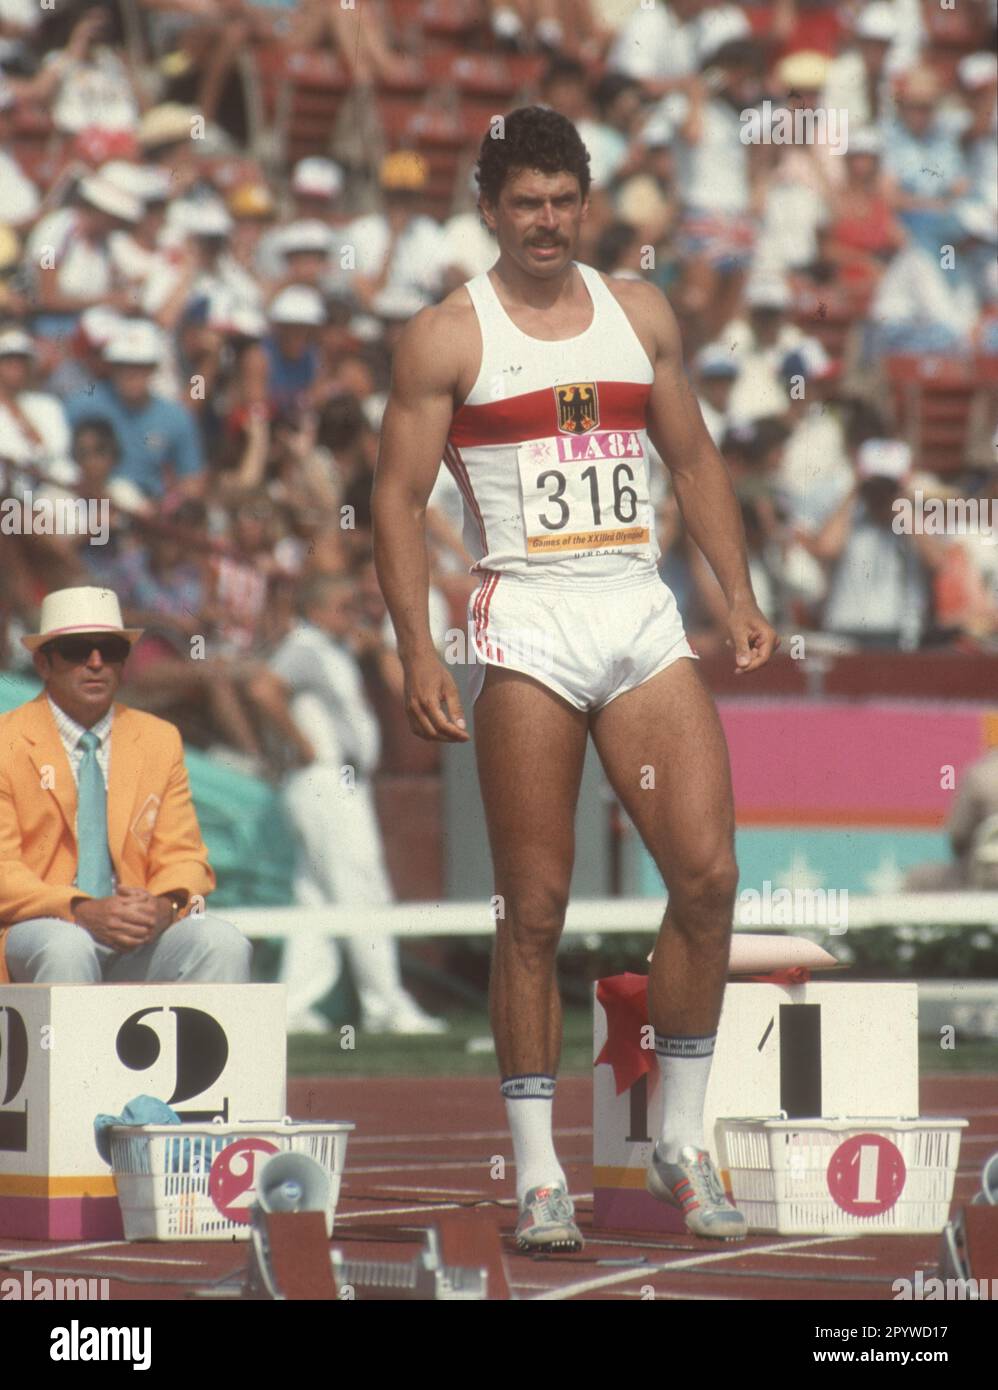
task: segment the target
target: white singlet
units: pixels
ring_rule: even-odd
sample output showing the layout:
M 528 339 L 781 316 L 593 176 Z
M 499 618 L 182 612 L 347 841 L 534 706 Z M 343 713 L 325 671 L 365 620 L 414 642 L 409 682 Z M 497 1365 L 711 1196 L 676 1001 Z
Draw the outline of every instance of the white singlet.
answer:
M 648 482 L 646 408 L 655 371 L 622 308 L 594 268 L 574 261 L 595 308 L 589 328 L 574 338 L 546 342 L 523 333 L 505 313 L 487 272 L 465 283 L 478 317 L 483 346 L 481 366 L 473 388 L 453 417 L 444 459 L 465 499 L 465 545 L 475 560 L 474 570 L 535 576 L 542 567 L 548 583 L 599 582 L 655 569 L 659 554 Z
M 536 677 L 579 708 L 597 708 L 682 656 L 692 656 L 673 596 L 659 578 L 655 513 L 650 499 L 646 410 L 655 371 L 626 314 L 594 268 L 575 261 L 595 310 L 589 327 L 576 337 L 549 342 L 522 333 L 503 308 L 487 272 L 465 283 L 480 322 L 482 363 L 472 390 L 452 419 L 444 459 L 464 498 L 464 542 L 483 581 L 469 601 L 469 630 L 480 662 L 506 666 Z M 481 692 L 485 667 L 473 668 L 473 697 Z

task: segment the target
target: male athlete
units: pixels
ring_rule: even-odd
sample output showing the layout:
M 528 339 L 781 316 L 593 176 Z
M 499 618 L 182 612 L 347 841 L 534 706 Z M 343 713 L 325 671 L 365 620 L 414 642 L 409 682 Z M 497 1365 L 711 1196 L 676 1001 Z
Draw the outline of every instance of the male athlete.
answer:
M 428 567 L 424 528 L 427 499 L 443 458 L 465 496 L 465 542 L 482 582 L 468 603 L 479 663 L 473 667 L 477 761 L 494 867 L 494 890 L 502 902 L 491 977 L 491 1016 L 516 1162 L 520 1249 L 577 1250 L 583 1243 L 552 1140 L 552 1106 L 562 1033 L 554 960 L 567 906 L 574 851 L 574 818 L 588 734 L 592 736 L 607 777 L 663 875 L 670 897 L 649 970 L 648 1004 L 665 1096 L 664 1131 L 655 1145 L 646 1183 L 655 1197 L 679 1207 L 697 1236 L 743 1237 L 746 1221 L 727 1199 L 703 1142 L 703 1107 L 727 967 L 737 876 L 732 795 L 726 745 L 713 703 L 698 673 L 672 594 L 662 583 L 648 480 L 647 438 L 666 462 L 686 525 L 712 566 L 724 593 L 737 671 L 750 672 L 767 662 L 779 640 L 753 600 L 737 500 L 683 371 L 679 334 L 669 304 L 657 289 L 642 281 L 609 279 L 573 258 L 588 205 L 588 154 L 573 124 L 551 109 L 527 106 L 508 115 L 502 138 L 484 138 L 479 155 L 480 209 L 500 248 L 495 265 L 410 321 L 397 346 L 373 495 L 375 563 L 398 638 L 409 724 L 421 738 L 455 743 L 468 739 L 456 685 L 436 653 L 428 626 Z

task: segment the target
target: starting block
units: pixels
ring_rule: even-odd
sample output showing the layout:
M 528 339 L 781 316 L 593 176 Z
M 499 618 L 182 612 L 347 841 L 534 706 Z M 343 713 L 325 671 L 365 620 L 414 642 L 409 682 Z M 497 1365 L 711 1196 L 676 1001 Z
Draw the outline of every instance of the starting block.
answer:
M 487 1214 L 475 1212 L 442 1213 L 437 1226 L 425 1230 L 423 1249 L 410 1261 L 346 1258 L 341 1250 L 329 1251 L 321 1214 L 315 1211 L 275 1212 L 256 1206 L 253 1211 L 250 1256 L 244 1284 L 214 1291 L 213 1296 L 280 1300 L 310 1299 L 370 1301 L 470 1301 L 507 1300 L 513 1297 L 508 1286 L 497 1223 Z
M 121 985 L 0 985 L 0 1236 L 34 1239 L 117 1239 L 124 1234 L 114 1177 L 95 1146 L 94 1119 L 100 1113 L 117 1114 L 140 1093 L 164 1100 L 187 1122 L 281 1116 L 286 1110 L 286 1025 L 284 985 L 166 984 Z
M 785 1115 L 790 1119 L 919 1115 L 917 985 L 913 983 L 808 982 L 799 984 L 729 983 L 726 989 L 705 1105 L 704 1140 L 730 1192 L 717 1120 Z M 607 1010 L 594 999 L 594 1057 L 605 1061 L 594 1066 L 594 1224 L 596 1228 L 684 1234 L 682 1214 L 653 1198 L 645 1189 L 645 1172 L 663 1121 L 663 1102 L 654 1050 L 643 1046 L 642 1019 L 632 1004 Z M 599 982 L 597 990 L 624 980 L 633 986 L 634 976 Z M 619 1091 L 614 1076 L 627 1083 Z

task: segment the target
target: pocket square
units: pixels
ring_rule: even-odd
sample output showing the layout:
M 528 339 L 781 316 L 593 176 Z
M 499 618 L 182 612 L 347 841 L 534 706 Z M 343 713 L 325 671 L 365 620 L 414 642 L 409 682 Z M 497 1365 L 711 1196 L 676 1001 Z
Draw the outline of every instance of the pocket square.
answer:
M 132 832 L 143 846 L 147 848 L 151 839 L 161 803 L 161 799 L 154 794 L 150 794 L 146 799 L 130 828 Z

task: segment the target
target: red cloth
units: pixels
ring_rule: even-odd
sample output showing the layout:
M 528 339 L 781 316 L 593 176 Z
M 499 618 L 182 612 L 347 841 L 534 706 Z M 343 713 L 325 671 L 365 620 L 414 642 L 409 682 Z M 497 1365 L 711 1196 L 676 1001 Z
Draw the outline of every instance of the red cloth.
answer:
M 811 979 L 810 969 L 805 966 L 794 966 L 777 970 L 768 974 L 753 976 L 742 977 L 741 982 L 755 982 L 772 983 L 782 985 L 794 985 L 806 983 Z
M 654 1048 L 641 1047 L 641 1028 L 648 1025 L 647 1002 L 647 976 L 626 973 L 600 980 L 597 985 L 597 999 L 604 1009 L 607 1021 L 607 1040 L 594 1065 L 605 1063 L 612 1065 L 617 1096 L 629 1089 L 642 1076 L 656 1067 Z
M 647 976 L 627 973 L 597 981 L 597 999 L 605 1011 L 607 1024 L 607 1040 L 593 1065 L 608 1064 L 613 1068 L 615 1087 L 618 1096 L 631 1088 L 638 1079 L 656 1068 L 656 1056 L 653 1047 L 641 1046 L 642 1029 L 649 1025 L 647 1006 Z M 745 981 L 793 985 L 805 983 L 812 977 L 806 966 L 794 966 L 763 975 L 744 977 Z

